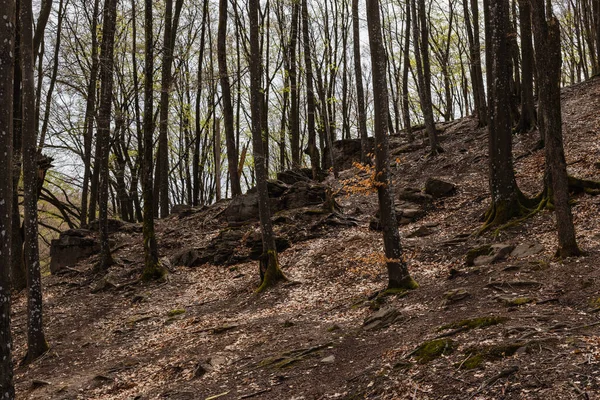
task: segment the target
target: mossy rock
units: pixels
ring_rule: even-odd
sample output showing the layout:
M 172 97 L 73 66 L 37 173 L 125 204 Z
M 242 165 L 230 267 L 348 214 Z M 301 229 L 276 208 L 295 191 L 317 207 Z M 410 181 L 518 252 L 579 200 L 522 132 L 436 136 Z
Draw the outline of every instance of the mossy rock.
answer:
M 412 354 L 417 360 L 420 364 L 424 364 L 436 359 L 444 355 L 451 354 L 455 348 L 455 342 L 449 339 L 433 339 L 435 340 L 428 341 L 421 344 Z
M 474 262 L 477 257 L 490 255 L 492 249 L 491 245 L 482 245 L 484 246 L 477 247 L 472 249 L 467 252 L 465 262 L 467 266 L 474 266 Z
M 172 309 L 174 310 L 170 310 L 167 314 L 168 317 L 173 317 L 181 315 L 185 313 L 187 311 L 184 309 Z
M 504 323 L 508 320 L 508 318 L 499 316 L 489 316 L 485 317 L 482 317 L 470 319 L 466 319 L 441 326 L 438 330 L 439 331 L 450 329 L 458 329 L 463 328 L 466 330 L 479 329 Z
M 528 342 L 510 342 L 508 343 L 502 343 L 494 345 L 470 348 L 464 351 L 468 356 L 468 358 L 462 362 L 457 364 L 456 366 L 462 369 L 475 369 L 481 367 L 485 361 L 496 361 L 514 355 L 519 349 L 528 347 Z

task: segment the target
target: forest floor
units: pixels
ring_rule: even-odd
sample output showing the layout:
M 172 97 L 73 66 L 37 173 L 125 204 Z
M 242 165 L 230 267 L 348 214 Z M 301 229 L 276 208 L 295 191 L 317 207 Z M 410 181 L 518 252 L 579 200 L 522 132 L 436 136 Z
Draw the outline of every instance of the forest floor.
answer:
M 141 234 L 119 234 L 115 237 L 118 266 L 112 267 L 123 280 L 115 289 L 93 291 L 100 277 L 91 273 L 92 259 L 81 263 L 68 274 L 44 277 L 46 334 L 51 349 L 42 359 L 16 370 L 17 397 L 21 399 L 412 399 L 599 399 L 600 391 L 600 198 L 587 194 L 575 194 L 573 210 L 579 244 L 586 256 L 562 260 L 554 259 L 557 237 L 552 213 L 546 210 L 519 224 L 497 232 L 473 235 L 482 226 L 481 218 L 489 204 L 486 129 L 477 129 L 475 120 L 465 119 L 446 126 L 442 143 L 445 153 L 428 159 L 425 148 L 401 155 L 396 173 L 396 187 L 422 187 L 429 176 L 455 182 L 457 194 L 437 201 L 424 218 L 401 228 L 410 271 L 421 287 L 403 296 L 377 295 L 386 285 L 386 271 L 380 261 L 382 234 L 367 228 L 376 207 L 375 194 L 338 195 L 337 202 L 360 223 L 356 227 L 328 229 L 319 237 L 295 244 L 280 254 L 281 265 L 289 281 L 261 294 L 254 294 L 258 283 L 258 264 L 252 261 L 225 268 L 207 264 L 194 268 L 174 266 L 165 283 L 144 284 L 134 281 L 141 267 L 142 241 Z M 563 90 L 564 137 L 569 174 L 600 181 L 600 78 Z M 537 131 L 513 137 L 518 185 L 530 196 L 541 190 L 544 165 L 543 151 L 530 152 L 539 137 Z M 185 218 L 171 217 L 157 222 L 158 239 L 162 255 L 170 255 L 186 244 L 204 241 L 216 232 L 203 230 L 204 222 L 193 215 Z M 512 256 L 494 263 L 467 267 L 464 257 L 470 248 L 493 243 L 536 246 L 539 252 L 523 257 Z M 25 354 L 26 299 L 23 293 L 14 298 L 14 354 L 19 359 Z M 378 311 L 392 319 L 382 329 L 370 329 L 362 324 Z M 406 238 L 423 225 L 433 231 L 428 237 Z

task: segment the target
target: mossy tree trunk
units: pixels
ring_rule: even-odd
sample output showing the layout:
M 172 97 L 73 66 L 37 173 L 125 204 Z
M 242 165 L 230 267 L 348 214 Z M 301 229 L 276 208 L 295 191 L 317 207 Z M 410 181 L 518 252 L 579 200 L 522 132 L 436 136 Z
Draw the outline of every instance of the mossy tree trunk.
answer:
M 573 219 L 569 202 L 569 187 L 563 143 L 560 87 L 562 58 L 561 54 L 560 25 L 557 19 L 552 15 L 547 21 L 547 12 L 544 0 L 532 0 L 537 64 L 545 67 L 538 72 L 539 86 L 539 102 L 540 116 L 543 122 L 541 126 L 543 130 L 542 135 L 545 139 L 545 154 L 550 186 L 552 200 L 556 214 L 559 246 L 557 253 L 560 257 L 576 256 L 581 254 L 577 245 Z
M 259 7 L 259 0 L 249 0 L 250 41 L 250 62 L 252 139 L 257 192 L 258 196 L 259 215 L 263 247 L 263 253 L 260 265 L 261 284 L 257 290 L 259 293 L 279 281 L 285 279 L 283 274 L 279 267 L 275 240 L 271 218 L 271 212 L 267 184 L 267 173 L 265 161 L 265 155 L 262 136 L 261 101 L 262 96 L 261 91 L 262 61 L 259 43 L 259 23 L 258 19 Z
M 42 289 L 39 256 L 38 233 L 37 198 L 38 188 L 38 158 L 35 116 L 35 102 L 33 40 L 33 16 L 31 0 L 22 0 L 20 12 L 21 28 L 22 105 L 23 119 L 22 125 L 23 139 L 23 175 L 24 197 L 24 257 L 27 275 L 28 298 L 27 343 L 28 348 L 24 363 L 30 363 L 47 351 L 48 347 L 44 334 L 43 323 Z
M 525 199 L 518 188 L 514 174 L 512 148 L 512 127 L 510 89 L 511 75 L 511 69 L 509 63 L 505 62 L 510 56 L 509 39 L 509 0 L 487 0 L 484 2 L 485 28 L 486 32 L 488 105 L 489 163 L 489 180 L 492 204 L 486 216 L 486 220 L 483 230 L 493 226 L 503 225 L 512 218 L 522 216 L 527 212 L 523 204 Z
M 371 51 L 371 58 L 374 102 L 376 175 L 381 224 L 383 229 L 384 248 L 388 273 L 388 288 L 415 289 L 417 285 L 410 275 L 403 254 L 394 204 L 394 192 L 390 173 L 388 127 L 389 108 L 387 87 L 386 66 L 386 58 L 381 29 L 380 9 L 378 0 L 367 0 L 367 16 L 369 40 Z
M 0 150 L 0 203 L 0 396 L 9 400 L 13 400 L 15 395 L 13 381 L 12 339 L 10 324 L 11 287 L 10 282 L 10 276 L 12 236 L 13 186 L 12 175 L 13 139 L 12 135 L 13 121 L 13 79 L 15 60 L 15 0 L 0 0 L 0 6 L 9 19 L 0 26 L 0 64 L 4 66 L 0 71 Z

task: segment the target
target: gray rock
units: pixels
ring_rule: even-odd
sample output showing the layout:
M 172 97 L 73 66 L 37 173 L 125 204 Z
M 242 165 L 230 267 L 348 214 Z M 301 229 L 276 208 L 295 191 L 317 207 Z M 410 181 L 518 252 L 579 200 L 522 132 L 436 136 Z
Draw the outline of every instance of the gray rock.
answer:
M 425 185 L 425 193 L 430 195 L 434 198 L 439 198 L 448 196 L 452 195 L 455 191 L 457 186 L 452 183 L 448 182 L 435 178 L 428 178 Z
M 333 355 L 329 355 L 331 356 L 326 357 L 321 360 L 321 363 L 329 364 L 333 364 L 335 361 L 335 356 Z
M 545 250 L 544 246 L 539 243 L 522 243 L 517 245 L 511 253 L 511 257 L 520 258 L 524 258 L 535 255 Z
M 389 326 L 397 322 L 403 318 L 400 312 L 396 308 L 390 307 L 384 307 L 377 311 L 372 315 L 370 317 L 366 318 L 363 324 L 363 328 L 366 330 L 372 330 L 381 329 Z
M 427 205 L 431 204 L 433 200 L 433 196 L 429 194 L 423 193 L 418 189 L 414 188 L 406 187 L 400 190 L 398 196 L 399 200 L 417 204 L 420 205 Z
M 478 266 L 495 263 L 504 259 L 512 252 L 515 247 L 512 245 L 506 244 L 497 244 L 491 245 L 488 255 L 482 255 L 475 258 L 473 262 L 473 266 Z
M 415 238 L 428 236 L 434 233 L 434 230 L 426 226 L 422 226 L 407 236 L 409 238 Z
M 50 268 L 51 273 L 55 274 L 67 268 L 75 265 L 81 260 L 99 252 L 100 248 L 99 243 L 89 230 L 83 229 L 73 229 L 61 233 L 58 239 L 52 239 L 50 253 L 51 257 Z
M 462 288 L 456 288 L 458 289 L 453 289 L 444 293 L 443 298 L 444 296 L 444 301 L 445 305 L 447 305 L 455 303 L 471 296 L 471 295 L 466 289 Z

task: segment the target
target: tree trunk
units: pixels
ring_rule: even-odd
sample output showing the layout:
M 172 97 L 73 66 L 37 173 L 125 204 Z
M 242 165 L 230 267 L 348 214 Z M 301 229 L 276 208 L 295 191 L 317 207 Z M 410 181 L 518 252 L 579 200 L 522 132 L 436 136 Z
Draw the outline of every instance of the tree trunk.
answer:
M 414 289 L 418 286 L 409 274 L 407 265 L 403 257 L 394 204 L 394 193 L 389 166 L 388 120 L 389 110 L 387 88 L 385 50 L 383 44 L 378 0 L 367 0 L 367 16 L 369 40 L 371 51 L 371 60 L 374 97 L 375 137 L 376 176 L 380 213 L 380 222 L 383 228 L 384 246 L 389 281 L 388 288 Z
M 24 363 L 28 364 L 46 352 L 48 348 L 43 329 L 43 312 L 41 275 L 39 259 L 37 199 L 38 185 L 38 163 L 37 142 L 35 126 L 35 100 L 33 50 L 33 16 L 31 0 L 22 0 L 20 14 L 21 24 L 21 66 L 23 77 L 22 81 L 23 131 L 23 169 L 24 203 L 24 257 L 27 274 L 28 298 L 27 342 L 28 348 Z
M 361 163 L 366 164 L 369 162 L 368 155 L 368 138 L 366 122 L 365 99 L 363 86 L 360 44 L 360 31 L 358 9 L 358 0 L 352 0 L 353 37 L 353 43 L 354 65 L 356 84 L 357 106 L 359 135 L 361 142 Z
M 292 159 L 292 168 L 297 169 L 301 167 L 300 135 L 299 98 L 297 71 L 297 46 L 300 6 L 300 1 L 298 0 L 293 5 L 289 51 L 290 53 L 290 68 L 289 72 L 290 84 L 290 115 L 289 119 L 290 125 L 290 143 Z
M 410 64 L 410 42 L 411 20 L 410 0 L 406 2 L 405 27 L 405 31 L 403 55 L 403 67 L 402 90 L 402 97 L 403 119 L 404 128 L 407 133 L 408 142 L 414 142 L 414 136 L 411 123 L 410 114 L 409 92 L 408 83 Z
M 214 132 L 214 162 L 215 184 L 216 200 L 217 202 L 221 200 L 221 194 L 222 190 L 221 183 L 221 136 L 220 119 L 216 118 L 214 120 Z
M 235 141 L 234 114 L 229 77 L 227 67 L 226 39 L 227 33 L 227 8 L 228 0 L 220 0 L 219 5 L 218 44 L 218 63 L 222 96 L 223 112 L 229 176 L 231 184 L 232 193 L 232 197 L 236 197 L 242 194 L 238 169 L 238 151 Z
M 0 6 L 9 19 L 2 26 L 0 30 L 0 64 L 4 66 L 0 71 L 0 125 L 3 131 L 0 137 L 0 165 L 0 233 L 0 275 L 0 393 L 6 400 L 14 400 L 15 394 L 13 380 L 12 338 L 11 333 L 11 292 L 10 273 L 12 240 L 13 184 L 12 180 L 13 146 L 12 128 L 13 124 L 13 86 L 15 59 L 15 0 L 0 0 Z
M 267 185 L 267 175 L 262 137 L 261 116 L 260 106 L 262 97 L 260 84 L 262 75 L 261 66 L 261 56 L 259 44 L 259 27 L 258 18 L 259 0 L 249 0 L 250 44 L 250 80 L 252 135 L 255 172 L 256 177 L 260 223 L 263 247 L 263 252 L 260 263 L 261 286 L 256 290 L 260 292 L 273 285 L 280 280 L 285 279 L 279 267 L 271 216 L 270 204 Z
M 101 87 L 98 122 L 98 136 L 97 145 L 100 149 L 99 153 L 100 157 L 96 161 L 100 179 L 98 204 L 99 208 L 100 252 L 100 261 L 97 267 L 100 270 L 106 270 L 113 262 L 109 242 L 108 229 L 109 171 L 110 133 L 110 127 L 112 110 L 113 88 L 114 48 L 116 25 L 116 18 L 117 0 L 106 0 L 104 7 L 102 39 L 100 59 L 100 77 Z
M 537 64 L 545 67 L 538 71 L 539 86 L 539 104 L 542 130 L 544 130 L 546 163 L 549 174 L 551 197 L 555 208 L 559 243 L 557 254 L 561 257 L 577 256 L 581 254 L 576 242 L 576 238 L 569 198 L 568 178 L 562 136 L 562 126 L 560 84 L 562 58 L 561 53 L 560 25 L 557 19 L 552 15 L 547 21 L 544 0 L 532 0 Z
M 308 20 L 308 11 L 307 0 L 302 0 L 302 17 L 305 65 L 306 87 L 307 115 L 308 143 L 307 153 L 310 156 L 313 179 L 317 180 L 320 170 L 319 152 L 317 148 L 316 141 L 315 114 L 316 110 L 313 77 L 312 67 L 311 50 L 309 39 Z
M 425 6 L 424 0 L 418 0 L 418 11 L 414 0 L 412 0 L 411 8 L 413 23 L 413 33 L 416 65 L 419 84 L 419 95 L 426 128 L 430 143 L 430 155 L 437 155 L 441 149 L 438 144 L 437 134 L 434 120 L 433 109 L 431 94 L 431 72 L 429 58 L 429 48 L 428 31 Z
M 533 87 L 533 49 L 531 19 L 531 11 L 530 0 L 519 0 L 519 16 L 521 35 L 522 78 L 521 89 L 521 113 L 519 122 L 516 128 L 516 132 L 527 132 L 536 127 L 536 118 Z

